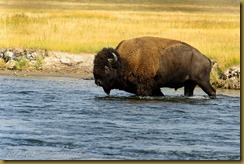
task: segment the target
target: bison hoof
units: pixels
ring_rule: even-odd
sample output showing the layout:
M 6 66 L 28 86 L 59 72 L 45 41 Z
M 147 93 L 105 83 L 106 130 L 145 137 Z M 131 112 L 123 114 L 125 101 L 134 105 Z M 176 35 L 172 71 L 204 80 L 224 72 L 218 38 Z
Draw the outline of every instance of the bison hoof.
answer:
M 211 100 L 212 99 L 216 99 L 217 98 L 216 95 L 211 95 L 213 96 L 209 96 Z

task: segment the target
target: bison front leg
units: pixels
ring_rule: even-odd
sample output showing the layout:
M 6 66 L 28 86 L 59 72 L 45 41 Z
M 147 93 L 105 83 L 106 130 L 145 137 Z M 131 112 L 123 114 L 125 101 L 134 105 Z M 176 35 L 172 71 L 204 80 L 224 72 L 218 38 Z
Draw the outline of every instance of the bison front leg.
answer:
M 164 94 L 162 93 L 160 88 L 155 88 L 154 90 L 153 88 L 152 95 L 153 96 L 164 96 Z
M 144 86 L 142 85 L 138 85 L 137 88 L 136 94 L 139 96 L 152 96 L 152 89 Z
M 196 86 L 196 83 L 192 81 L 187 81 L 186 83 L 185 81 L 184 90 L 184 95 L 187 96 L 193 96 L 193 92 Z
M 137 95 L 142 96 L 163 96 L 165 95 L 161 92 L 160 88 L 155 88 L 148 85 L 138 85 L 137 88 Z

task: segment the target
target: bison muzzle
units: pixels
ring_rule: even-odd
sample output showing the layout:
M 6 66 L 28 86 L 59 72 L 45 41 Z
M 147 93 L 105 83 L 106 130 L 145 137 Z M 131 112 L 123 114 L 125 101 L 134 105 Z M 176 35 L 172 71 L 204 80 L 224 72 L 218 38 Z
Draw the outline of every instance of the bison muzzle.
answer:
M 177 89 L 183 87 L 184 87 L 184 96 L 192 96 L 196 85 L 200 86 L 204 92 L 208 94 L 211 97 L 216 97 L 216 90 L 211 85 L 209 81 L 210 79 L 210 74 L 212 65 L 210 60 L 197 49 L 185 43 L 180 41 L 154 37 L 143 37 L 139 38 L 121 41 L 116 48 L 104 48 L 95 56 L 93 72 L 95 80 L 95 84 L 102 87 L 108 95 L 112 89 L 118 89 L 141 96 L 164 96 L 160 88 L 164 87 L 168 87 Z

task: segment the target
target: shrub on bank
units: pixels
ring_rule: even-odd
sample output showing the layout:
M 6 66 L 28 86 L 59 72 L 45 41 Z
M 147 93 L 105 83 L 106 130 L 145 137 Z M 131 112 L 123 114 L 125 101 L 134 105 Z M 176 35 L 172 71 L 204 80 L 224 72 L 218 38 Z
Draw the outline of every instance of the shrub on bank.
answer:
M 15 70 L 22 70 L 29 67 L 30 65 L 28 60 L 26 59 L 21 59 L 17 61 L 14 67 Z

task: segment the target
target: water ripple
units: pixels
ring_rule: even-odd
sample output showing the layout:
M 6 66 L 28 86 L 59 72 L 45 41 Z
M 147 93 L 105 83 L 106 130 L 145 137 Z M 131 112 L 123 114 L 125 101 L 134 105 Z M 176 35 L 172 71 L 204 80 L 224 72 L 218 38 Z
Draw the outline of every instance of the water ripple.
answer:
M 144 97 L 136 96 L 120 91 L 113 91 L 111 96 L 106 96 L 100 88 L 96 86 L 93 81 L 56 78 L 32 78 L 6 77 L 0 76 L 0 83 L 5 85 L 0 88 L 0 123 L 0 159 L 11 159 L 24 160 L 32 159 L 36 160 L 41 159 L 63 159 L 67 160 L 78 159 L 116 159 L 153 160 L 157 159 L 162 160 L 240 160 L 240 93 L 237 91 L 224 91 L 218 90 L 218 94 L 216 99 L 211 99 L 200 90 L 200 88 L 196 88 L 195 96 L 191 97 L 186 97 L 182 96 L 183 90 L 179 89 L 176 93 L 171 90 L 163 88 L 164 97 Z

